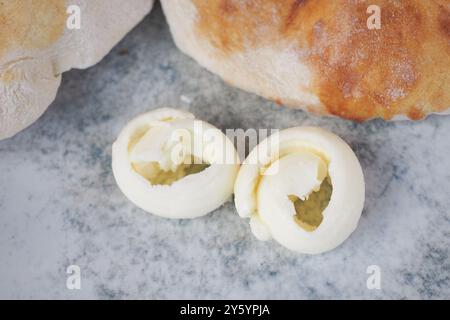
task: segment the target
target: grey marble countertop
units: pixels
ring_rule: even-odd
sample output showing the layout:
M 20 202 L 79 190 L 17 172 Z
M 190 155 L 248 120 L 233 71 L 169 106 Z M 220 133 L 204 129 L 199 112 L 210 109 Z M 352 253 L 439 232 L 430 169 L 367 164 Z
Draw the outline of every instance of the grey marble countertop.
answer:
M 0 142 L 0 298 L 158 298 L 306 299 L 313 298 L 450 298 L 450 116 L 432 116 L 421 122 L 384 122 L 378 120 L 360 124 L 337 119 L 315 117 L 301 111 L 284 108 L 256 96 L 228 86 L 175 48 L 159 6 L 100 63 L 87 70 L 66 72 L 56 100 L 36 123 L 13 138 Z M 206 217 L 193 220 L 168 220 L 145 213 L 126 200 L 116 185 L 111 170 L 111 144 L 127 121 L 141 113 L 164 105 L 182 108 L 221 128 L 283 128 L 300 125 L 316 125 L 332 130 L 351 144 L 362 164 L 366 182 L 366 204 L 359 226 L 349 239 L 334 251 L 318 256 L 297 255 L 272 242 L 260 242 L 251 235 L 247 221 L 239 218 L 231 201 Z M 79 265 L 81 272 L 81 290 L 69 290 L 66 286 L 68 265 Z M 381 290 L 371 290 L 366 287 L 368 265 L 378 265 L 381 272 Z

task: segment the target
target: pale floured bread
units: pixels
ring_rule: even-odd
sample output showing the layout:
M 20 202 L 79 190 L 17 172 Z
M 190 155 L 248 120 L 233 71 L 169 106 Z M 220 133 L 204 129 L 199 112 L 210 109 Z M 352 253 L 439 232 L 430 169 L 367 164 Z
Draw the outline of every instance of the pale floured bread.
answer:
M 0 139 L 12 136 L 36 120 L 54 99 L 61 80 L 61 73 L 73 68 L 85 68 L 93 65 L 103 58 L 117 42 L 141 20 L 151 9 L 154 0 L 38 0 L 9 0 L 0 2 Z M 66 10 L 72 5 L 80 7 L 81 29 L 69 29 L 66 24 L 70 14 Z
M 163 9 L 178 47 L 208 69 L 219 75 L 228 83 L 271 99 L 281 104 L 303 109 L 320 114 L 328 114 L 360 121 L 374 118 L 393 119 L 403 118 L 420 119 L 431 113 L 445 113 L 450 106 L 450 0 L 420 0 L 401 1 L 393 0 L 282 0 L 162 0 Z M 367 21 L 371 14 L 367 12 L 369 5 L 377 5 L 381 10 L 381 29 L 368 29 Z

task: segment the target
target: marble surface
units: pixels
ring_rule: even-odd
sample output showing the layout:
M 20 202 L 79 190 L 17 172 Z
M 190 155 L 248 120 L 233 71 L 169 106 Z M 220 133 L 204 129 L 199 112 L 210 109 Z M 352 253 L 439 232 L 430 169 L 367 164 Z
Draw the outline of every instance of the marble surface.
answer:
M 362 124 L 336 119 L 320 118 L 302 112 L 283 108 L 256 96 L 228 86 L 177 50 L 170 37 L 159 6 L 98 65 L 87 70 L 66 72 L 56 100 L 38 122 L 13 138 L 0 142 L 0 298 L 87 298 L 114 299 L 137 298 L 163 299 L 167 298 L 298 299 L 327 298 L 450 298 L 450 138 L 450 116 L 432 116 L 418 123 L 373 121 Z M 366 181 L 366 205 L 358 228 L 344 244 L 332 252 L 317 256 L 303 256 L 292 253 L 273 242 L 259 242 L 250 233 L 248 222 L 239 218 L 231 201 L 206 217 L 190 221 L 162 219 L 145 213 L 126 200 L 115 184 L 111 169 L 111 145 L 123 125 L 135 115 L 161 106 L 172 106 L 192 111 L 200 118 L 222 128 L 283 128 L 300 125 L 317 125 L 334 131 L 351 144 L 362 164 Z M 66 289 L 66 267 L 77 264 L 81 270 L 81 290 Z M 381 290 L 369 290 L 366 285 L 368 265 L 379 265 L 381 272 Z

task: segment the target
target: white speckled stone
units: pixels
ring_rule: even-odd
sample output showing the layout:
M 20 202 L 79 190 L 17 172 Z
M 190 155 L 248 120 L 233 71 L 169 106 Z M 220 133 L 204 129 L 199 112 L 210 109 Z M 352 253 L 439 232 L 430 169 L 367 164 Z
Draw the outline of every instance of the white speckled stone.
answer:
M 63 84 L 55 102 L 38 122 L 12 139 L 0 142 L 0 298 L 233 298 L 283 298 L 294 299 L 327 298 L 450 298 L 450 138 L 450 116 L 432 116 L 418 123 L 373 121 L 362 124 L 336 119 L 315 117 L 300 111 L 285 109 L 258 97 L 227 86 L 217 77 L 209 73 L 176 49 L 159 7 L 121 42 L 99 65 L 84 71 L 72 71 L 64 75 Z M 129 203 L 116 186 L 111 170 L 111 144 L 127 121 L 140 113 L 163 106 L 180 107 L 221 128 L 283 128 L 300 125 L 317 125 L 333 131 L 350 143 L 359 157 L 365 174 L 367 192 L 366 205 L 358 229 L 344 244 L 334 251 L 318 256 L 301 256 L 288 251 L 273 242 L 260 242 L 251 235 L 247 221 L 239 218 L 231 201 L 209 216 L 191 221 L 167 220 L 147 214 Z M 82 290 L 67 290 L 66 285 L 66 267 L 71 264 L 79 265 L 82 273 Z M 373 263 L 381 268 L 381 290 L 368 290 L 366 268 Z

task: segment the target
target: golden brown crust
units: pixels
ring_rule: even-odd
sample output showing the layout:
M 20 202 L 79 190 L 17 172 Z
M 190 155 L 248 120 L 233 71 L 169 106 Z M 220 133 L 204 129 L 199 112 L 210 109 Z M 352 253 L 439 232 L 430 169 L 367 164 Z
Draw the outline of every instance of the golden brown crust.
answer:
M 4 56 L 8 51 L 20 49 L 30 50 L 35 49 L 44 49 L 50 46 L 60 38 L 64 31 L 66 16 L 66 0 L 22 0 L 18 1 L 0 0 L 0 58 Z
M 253 1 L 231 0 L 192 0 L 198 12 L 196 31 L 199 36 L 207 40 L 224 57 L 253 48 L 272 46 L 288 41 L 296 46 L 300 62 L 308 65 L 313 72 L 314 78 L 309 90 L 317 95 L 330 114 L 361 121 L 377 117 L 390 119 L 398 115 L 403 115 L 415 120 L 420 119 L 432 112 L 442 112 L 450 106 L 450 2 L 446 0 L 423 1 L 419 0 L 402 1 L 386 0 L 339 0 L 335 1 L 321 0 L 267 0 Z M 381 9 L 381 30 L 371 30 L 367 29 L 368 5 L 378 5 Z M 283 97 L 273 97 L 278 100 Z

